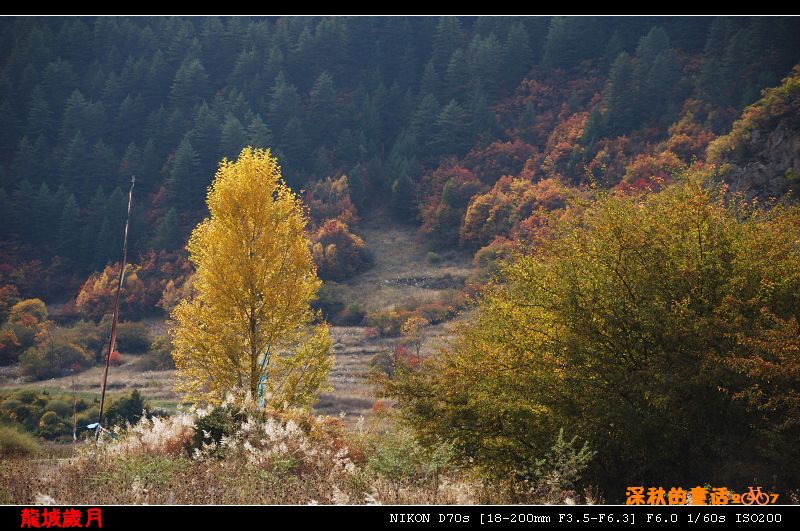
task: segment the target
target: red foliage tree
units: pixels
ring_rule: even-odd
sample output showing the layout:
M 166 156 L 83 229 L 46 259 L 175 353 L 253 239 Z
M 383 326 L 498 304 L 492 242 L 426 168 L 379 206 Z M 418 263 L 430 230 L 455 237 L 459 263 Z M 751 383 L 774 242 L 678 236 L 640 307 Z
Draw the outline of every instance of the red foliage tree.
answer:
M 672 182 L 673 176 L 686 167 L 672 151 L 663 151 L 656 154 L 639 154 L 627 165 L 623 180 L 617 187 L 623 190 L 656 190 L 662 185 Z

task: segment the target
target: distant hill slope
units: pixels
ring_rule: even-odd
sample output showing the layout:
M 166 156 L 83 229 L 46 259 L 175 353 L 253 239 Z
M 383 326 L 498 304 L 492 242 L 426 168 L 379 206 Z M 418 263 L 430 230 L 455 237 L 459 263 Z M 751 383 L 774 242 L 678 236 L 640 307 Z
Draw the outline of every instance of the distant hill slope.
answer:
M 744 111 L 742 118 L 735 122 L 730 133 L 717 139 L 709 147 L 707 160 L 719 166 L 724 178 L 735 191 L 744 191 L 748 196 L 766 197 L 781 197 L 788 193 L 796 197 L 800 180 L 800 64 L 793 69 L 792 74 L 784 79 L 780 86 L 765 90 L 761 99 Z

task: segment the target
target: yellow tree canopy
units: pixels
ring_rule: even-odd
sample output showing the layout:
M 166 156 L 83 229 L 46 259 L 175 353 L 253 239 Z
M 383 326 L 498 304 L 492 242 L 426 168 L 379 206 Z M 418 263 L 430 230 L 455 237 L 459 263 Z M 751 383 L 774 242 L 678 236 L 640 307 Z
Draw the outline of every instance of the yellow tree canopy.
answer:
M 249 391 L 254 398 L 261 388 L 272 406 L 310 407 L 317 392 L 325 385 L 332 362 L 327 325 L 310 326 L 315 316 L 310 306 L 320 286 L 305 230 L 307 221 L 302 202 L 283 182 L 277 161 L 268 150 L 245 148 L 235 162 L 222 160 L 206 200 L 211 215 L 194 229 L 187 247 L 196 271 L 193 299 L 179 302 L 172 314 L 173 354 L 177 370 L 175 387 L 187 401 L 218 403 L 232 390 Z

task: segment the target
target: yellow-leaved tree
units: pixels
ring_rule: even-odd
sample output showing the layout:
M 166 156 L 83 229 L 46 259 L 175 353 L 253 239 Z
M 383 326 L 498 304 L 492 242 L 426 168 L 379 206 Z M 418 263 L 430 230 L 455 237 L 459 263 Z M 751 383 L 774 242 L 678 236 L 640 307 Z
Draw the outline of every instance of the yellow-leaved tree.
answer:
M 235 162 L 223 160 L 208 191 L 207 204 L 211 214 L 194 229 L 187 245 L 191 262 L 195 265 L 194 296 L 179 303 L 172 312 L 173 355 L 176 366 L 175 387 L 185 401 L 219 404 L 229 392 L 248 392 L 270 406 L 311 408 L 318 392 L 327 386 L 327 376 L 333 362 L 327 324 L 312 325 L 317 316 L 310 306 L 320 286 L 305 230 L 307 219 L 301 200 L 283 182 L 277 160 L 267 151 L 247 147 Z

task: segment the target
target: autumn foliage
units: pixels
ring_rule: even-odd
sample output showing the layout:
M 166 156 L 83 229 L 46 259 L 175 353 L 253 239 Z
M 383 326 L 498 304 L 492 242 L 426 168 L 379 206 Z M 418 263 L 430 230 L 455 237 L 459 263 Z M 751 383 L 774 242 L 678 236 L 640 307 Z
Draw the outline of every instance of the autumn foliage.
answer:
M 552 219 L 548 233 L 503 267 L 499 280 L 483 288 L 477 315 L 461 328 L 456 338 L 417 370 L 407 370 L 388 383 L 388 394 L 399 401 L 404 415 L 422 437 L 442 437 L 453 442 L 462 457 L 482 464 L 487 472 L 526 476 L 552 436 L 562 429 L 586 440 L 599 455 L 590 468 L 590 480 L 622 493 L 626 484 L 656 477 L 669 484 L 699 484 L 709 477 L 735 488 L 763 482 L 789 488 L 800 479 L 797 439 L 800 435 L 800 416 L 797 409 L 798 365 L 797 323 L 800 310 L 800 210 L 795 206 L 764 211 L 733 196 L 701 174 L 691 173 L 656 193 L 601 193 L 592 201 L 577 199 L 562 217 Z
M 329 176 L 324 179 L 311 183 L 303 198 L 310 211 L 310 220 L 312 224 L 319 225 L 330 219 L 335 219 L 348 226 L 354 225 L 358 220 L 356 208 L 351 199 L 347 176 L 343 175 L 337 179 L 333 179 Z
M 188 282 L 193 272 L 183 252 L 178 251 L 169 253 L 163 251 L 158 253 L 151 251 L 141 258 L 138 263 L 128 264 L 120 295 L 121 313 L 128 319 L 139 318 L 157 312 L 159 308 L 170 310 L 180 298 L 190 294 Z M 83 284 L 76 298 L 76 306 L 81 315 L 98 321 L 105 315 L 113 310 L 113 304 L 119 277 L 119 262 L 104 267 L 103 271 L 92 273 Z
M 223 160 L 208 193 L 207 203 L 211 214 L 194 229 L 187 248 L 195 270 L 193 297 L 180 302 L 172 312 L 171 334 L 176 368 L 175 387 L 185 401 L 220 404 L 229 393 L 248 394 L 275 408 L 308 408 L 314 403 L 316 395 L 325 385 L 332 361 L 328 328 L 324 323 L 312 325 L 317 316 L 310 306 L 320 286 L 306 232 L 307 221 L 301 201 L 282 180 L 277 161 L 268 150 L 244 148 L 236 161 Z
M 458 230 L 471 197 L 484 188 L 473 172 L 460 165 L 454 160 L 448 160 L 442 164 L 435 170 L 422 178 L 419 187 L 421 225 L 420 231 L 433 245 L 444 246 L 458 244 Z
M 342 280 L 366 268 L 371 260 L 365 242 L 350 229 L 358 222 L 356 208 L 351 199 L 347 176 L 343 175 L 336 180 L 329 177 L 312 183 L 304 197 L 304 202 L 309 208 L 311 231 L 312 252 L 320 277 L 326 280 Z
M 526 179 L 503 176 L 488 192 L 474 196 L 468 206 L 460 232 L 461 241 L 471 246 L 480 247 L 492 241 L 496 236 L 507 235 L 515 228 L 532 216 L 541 217 L 545 212 L 564 207 L 567 193 L 565 187 L 556 179 L 547 179 L 534 183 Z
M 336 280 L 346 278 L 364 269 L 371 261 L 364 241 L 358 236 L 350 232 L 347 225 L 338 219 L 328 219 L 312 234 L 312 250 L 314 259 L 322 278 Z

